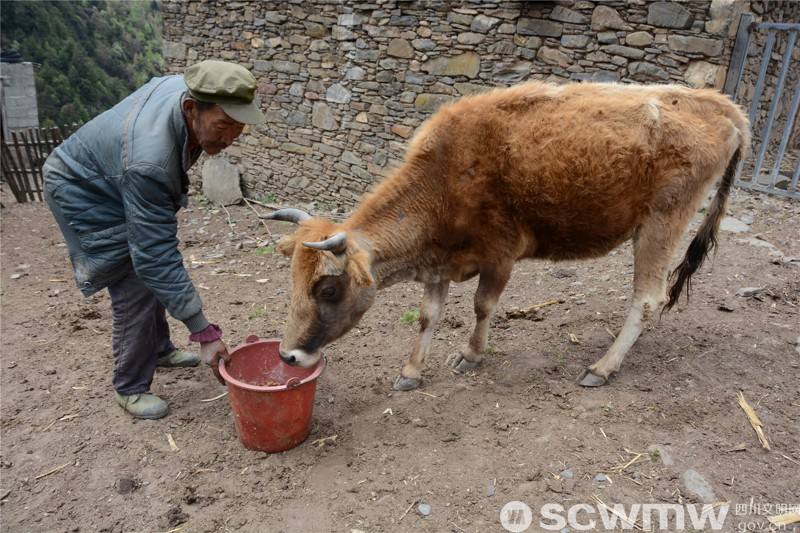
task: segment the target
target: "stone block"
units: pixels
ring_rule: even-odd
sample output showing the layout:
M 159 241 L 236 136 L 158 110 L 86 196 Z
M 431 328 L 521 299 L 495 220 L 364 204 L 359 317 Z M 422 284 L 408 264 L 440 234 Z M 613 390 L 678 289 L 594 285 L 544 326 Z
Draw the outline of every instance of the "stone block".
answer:
M 602 50 L 608 54 L 617 55 L 631 59 L 641 59 L 645 56 L 645 51 L 635 48 L 618 45 L 609 45 L 602 47 Z
M 300 65 L 294 62 L 282 60 L 277 60 L 272 62 L 272 69 L 278 72 L 289 74 L 298 74 L 300 71 Z
M 539 50 L 536 56 L 542 62 L 553 65 L 557 65 L 561 67 L 568 67 L 572 62 L 571 58 L 566 54 L 555 48 L 544 46 L 539 49 Z
M 561 23 L 555 22 L 549 20 L 532 18 L 520 18 L 517 23 L 517 33 L 521 35 L 531 35 L 549 37 L 560 37 L 563 32 L 563 26 Z
M 601 44 L 618 44 L 619 40 L 615 32 L 611 31 L 602 32 L 598 33 L 598 42 Z
M 304 24 L 306 34 L 311 37 L 318 39 L 323 38 L 326 34 L 326 28 L 322 24 L 306 21 L 302 23 Z
M 415 39 L 411 42 L 414 49 L 422 51 L 430 51 L 436 49 L 436 43 L 430 39 Z
M 507 41 L 499 41 L 489 46 L 488 49 L 489 53 L 493 54 L 506 55 L 512 54 L 516 51 L 516 47 L 513 42 Z
M 471 15 L 467 15 L 454 12 L 451 11 L 447 16 L 447 21 L 451 23 L 458 24 L 465 26 L 470 26 L 473 18 L 475 18 Z
M 452 96 L 438 94 L 426 93 L 422 93 L 417 96 L 414 103 L 416 109 L 421 112 L 431 113 L 438 109 L 442 105 L 452 100 Z
M 457 37 L 457 41 L 459 44 L 472 45 L 478 44 L 485 39 L 485 35 L 478 33 L 468 32 L 460 33 Z
M 560 5 L 558 5 L 553 8 L 549 18 L 557 21 L 576 24 L 585 24 L 589 19 L 580 13 Z
M 333 113 L 333 112 L 328 105 L 322 102 L 315 102 L 312 111 L 312 124 L 316 127 L 328 131 L 338 130 L 339 126 Z
M 723 44 L 722 40 L 704 38 L 691 36 L 675 35 L 669 35 L 668 40 L 669 48 L 678 52 L 695 53 L 704 55 L 708 57 L 718 57 L 722 52 L 723 48 Z
M 350 40 L 354 40 L 358 37 L 354 32 L 343 26 L 337 25 L 332 28 L 331 35 L 334 39 L 340 41 Z
M 412 127 L 396 124 L 391 127 L 391 132 L 405 139 L 407 139 L 411 137 L 414 131 Z
M 170 59 L 184 59 L 186 55 L 186 45 L 183 43 L 164 40 L 162 46 L 162 53 L 165 58 Z
M 391 40 L 388 47 L 387 54 L 391 56 L 409 59 L 414 57 L 414 50 L 408 40 L 396 38 Z
M 591 28 L 596 31 L 611 29 L 628 31 L 632 29 L 622 18 L 614 8 L 603 5 L 599 5 L 593 10 L 591 21 Z
M 240 186 L 240 174 L 238 168 L 232 164 L 224 157 L 213 157 L 206 160 L 202 169 L 202 185 L 203 193 L 213 204 L 228 205 L 236 204 L 240 202 L 242 198 L 242 194 Z
M 480 59 L 478 55 L 472 52 L 468 52 L 454 57 L 439 57 L 431 60 L 425 63 L 421 66 L 422 70 L 433 75 L 458 76 L 465 76 L 473 79 L 478 73 L 480 69 Z
M 313 149 L 309 147 L 299 145 L 295 143 L 283 143 L 278 147 L 282 150 L 286 152 L 304 155 L 310 155 L 313 153 Z
M 341 85 L 337 83 L 328 88 L 326 92 L 326 99 L 328 102 L 344 104 L 349 103 L 352 97 L 351 92 Z
M 364 164 L 360 157 L 357 156 L 354 152 L 350 151 L 344 151 L 341 156 L 341 160 L 349 164 L 360 165 Z
M 481 33 L 486 33 L 493 28 L 500 22 L 499 18 L 492 17 L 480 14 L 474 18 L 470 24 L 470 30 L 474 32 Z
M 652 63 L 646 62 L 633 62 L 628 67 L 628 72 L 630 77 L 638 81 L 665 81 L 670 78 L 669 74 L 662 68 Z
M 627 45 L 639 47 L 646 47 L 653 43 L 654 39 L 653 35 L 647 32 L 643 31 L 639 31 L 627 35 L 625 41 Z
M 494 87 L 482 85 L 470 83 L 455 83 L 454 86 L 457 92 L 461 95 L 467 95 L 478 94 L 484 92 L 493 88 Z
M 724 69 L 720 66 L 704 61 L 695 61 L 690 63 L 684 74 L 685 81 L 691 86 L 695 88 L 720 88 L 724 83 Z
M 587 46 L 591 39 L 589 35 L 582 34 L 578 35 L 563 35 L 561 38 L 561 45 L 567 48 L 579 48 L 581 49 Z
M 345 79 L 350 80 L 360 80 L 364 79 L 366 72 L 363 68 L 356 66 L 347 69 L 345 76 Z
M 655 2 L 649 5 L 648 10 L 647 23 L 651 25 L 664 28 L 683 29 L 691 28 L 693 21 L 692 13 L 678 2 Z
M 506 85 L 516 84 L 523 80 L 527 79 L 531 72 L 532 64 L 526 61 L 521 61 L 511 64 L 502 64 L 498 65 L 492 75 L 492 79 Z

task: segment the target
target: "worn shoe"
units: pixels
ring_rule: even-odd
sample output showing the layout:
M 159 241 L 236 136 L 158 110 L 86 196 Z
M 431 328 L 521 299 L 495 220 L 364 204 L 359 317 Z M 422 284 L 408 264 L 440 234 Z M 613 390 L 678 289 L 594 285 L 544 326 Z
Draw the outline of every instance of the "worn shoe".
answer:
M 151 393 L 146 393 L 127 395 L 123 395 L 115 392 L 115 397 L 119 405 L 135 418 L 146 419 L 158 419 L 166 416 L 169 412 L 169 407 L 166 401 Z
M 177 349 L 157 359 L 157 366 L 162 367 L 192 367 L 196 366 L 201 362 L 199 357 L 196 353 L 182 351 Z

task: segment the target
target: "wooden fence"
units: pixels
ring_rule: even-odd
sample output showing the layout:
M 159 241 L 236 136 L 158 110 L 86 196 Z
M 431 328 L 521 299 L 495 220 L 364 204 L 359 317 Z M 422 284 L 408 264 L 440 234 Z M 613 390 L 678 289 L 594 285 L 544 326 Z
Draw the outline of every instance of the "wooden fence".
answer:
M 43 200 L 43 184 L 42 165 L 52 150 L 78 128 L 80 124 L 73 124 L 65 127 L 35 128 L 10 132 L 9 138 L 3 138 L 0 144 L 2 176 L 2 181 L 7 183 L 17 202 L 22 203 L 29 201 Z

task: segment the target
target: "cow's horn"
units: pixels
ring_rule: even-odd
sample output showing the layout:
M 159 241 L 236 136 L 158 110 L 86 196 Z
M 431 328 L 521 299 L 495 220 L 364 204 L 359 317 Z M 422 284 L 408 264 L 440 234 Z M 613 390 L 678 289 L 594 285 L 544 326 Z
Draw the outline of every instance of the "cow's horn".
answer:
M 319 242 L 303 242 L 303 245 L 310 248 L 321 250 L 330 251 L 337 254 L 345 251 L 346 247 L 346 233 L 342 232 L 338 232 L 329 238 Z
M 260 215 L 259 218 L 266 219 L 290 222 L 292 222 L 296 224 L 300 222 L 311 218 L 311 215 L 301 210 L 293 208 L 283 208 L 268 214 Z

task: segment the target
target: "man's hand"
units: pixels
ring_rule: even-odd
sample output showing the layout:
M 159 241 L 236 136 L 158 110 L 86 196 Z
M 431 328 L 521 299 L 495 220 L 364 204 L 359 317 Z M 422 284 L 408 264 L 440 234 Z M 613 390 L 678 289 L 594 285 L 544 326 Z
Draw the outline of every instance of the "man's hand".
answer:
M 206 343 L 200 342 L 200 357 L 203 362 L 211 366 L 211 368 L 219 382 L 224 385 L 225 381 L 219 373 L 219 360 L 222 359 L 229 362 L 230 358 L 227 347 L 221 339 Z

